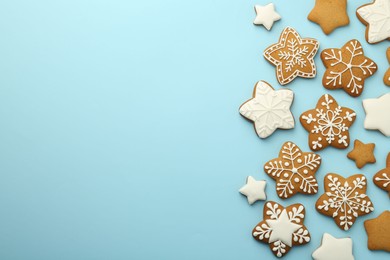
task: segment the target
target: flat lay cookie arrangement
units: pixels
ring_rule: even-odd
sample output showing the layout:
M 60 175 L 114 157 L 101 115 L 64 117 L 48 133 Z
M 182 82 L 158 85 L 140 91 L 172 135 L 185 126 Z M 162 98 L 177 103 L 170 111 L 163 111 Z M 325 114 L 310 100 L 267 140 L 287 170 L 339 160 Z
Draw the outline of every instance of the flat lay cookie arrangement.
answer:
M 369 215 L 374 218 L 363 221 L 366 232 L 367 250 L 378 250 L 390 253 L 390 211 L 376 212 L 374 203 L 367 194 L 367 189 L 379 194 L 383 190 L 390 196 L 390 146 L 386 155 L 377 153 L 375 140 L 361 140 L 349 131 L 354 128 L 364 127 L 355 123 L 357 118 L 363 119 L 365 131 L 376 130 L 390 138 L 390 91 L 378 97 L 359 99 L 361 95 L 376 87 L 370 83 L 372 77 L 383 77 L 383 86 L 390 86 L 390 67 L 379 69 L 377 63 L 366 54 L 364 49 L 374 49 L 377 43 L 390 40 L 390 0 L 374 0 L 358 8 L 355 14 L 347 14 L 347 0 L 316 0 L 314 7 L 306 19 L 319 25 L 323 33 L 329 36 L 339 27 L 349 26 L 351 20 L 349 15 L 354 15 L 366 26 L 365 35 L 367 43 L 363 44 L 350 35 L 343 46 L 320 46 L 320 42 L 309 35 L 301 35 L 298 28 L 286 27 L 281 31 L 279 39 L 263 51 L 263 56 L 275 69 L 275 75 L 261 75 L 254 88 L 252 98 L 243 103 L 239 108 L 240 115 L 252 123 L 261 143 L 266 141 L 277 130 L 279 139 L 283 139 L 283 132 L 297 127 L 296 118 L 291 111 L 296 94 L 285 86 L 298 77 L 309 80 L 318 76 L 322 78 L 322 86 L 313 84 L 312 88 L 322 88 L 322 96 L 310 96 L 309 100 L 318 100 L 315 107 L 308 107 L 299 117 L 301 129 L 296 131 L 307 131 L 307 146 L 298 147 L 293 138 L 282 140 L 283 144 L 278 155 L 274 155 L 267 152 L 263 169 L 257 177 L 249 176 L 244 186 L 239 190 L 252 206 L 263 204 L 263 220 L 256 225 L 252 232 L 253 239 L 268 245 L 275 257 L 283 257 L 296 246 L 304 245 L 310 242 L 318 244 L 318 248 L 311 254 L 313 259 L 323 260 L 340 259 L 347 260 L 360 259 L 353 252 L 353 239 L 347 236 L 338 238 L 329 233 L 323 233 L 322 241 L 311 241 L 310 228 L 305 226 L 306 208 L 311 207 L 326 218 L 322 221 L 332 221 L 344 233 L 355 227 L 358 218 Z M 339 165 L 333 165 L 334 172 L 328 172 L 320 177 L 315 175 L 323 163 L 330 163 L 319 154 L 325 149 L 334 149 L 338 149 L 345 154 L 345 160 L 352 160 L 357 169 L 355 174 L 343 173 Z M 283 14 L 276 13 L 277 7 L 272 3 L 265 5 L 255 5 L 255 16 L 254 25 L 263 25 L 269 32 L 275 22 L 282 19 Z M 365 168 L 367 164 L 375 165 L 379 156 L 388 158 L 385 168 L 375 173 L 357 171 Z M 302 199 L 302 204 L 292 204 L 287 201 L 298 193 L 316 197 L 316 202 L 310 205 Z M 351 99 L 360 103 L 366 114 L 359 114 L 346 105 Z M 281 204 L 273 201 L 267 201 L 266 193 L 273 193 L 286 203 Z M 275 180 L 275 190 L 266 189 L 266 181 Z M 383 55 L 390 61 L 390 46 Z M 315 59 L 318 51 L 322 64 L 316 64 Z M 324 74 L 318 75 L 318 66 L 323 66 Z M 267 83 L 274 79 L 280 84 L 276 86 Z M 338 94 L 337 100 L 331 95 L 332 91 Z

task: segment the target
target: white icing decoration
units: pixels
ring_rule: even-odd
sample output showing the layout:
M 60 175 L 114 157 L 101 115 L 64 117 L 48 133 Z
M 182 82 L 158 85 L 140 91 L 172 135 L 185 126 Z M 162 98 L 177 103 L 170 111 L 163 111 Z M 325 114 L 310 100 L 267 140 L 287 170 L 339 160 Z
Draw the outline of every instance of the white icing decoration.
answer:
M 271 135 L 277 128 L 284 129 L 289 129 L 294 128 L 295 122 L 290 109 L 293 99 L 293 91 L 286 89 L 275 91 L 269 84 L 263 81 L 259 81 L 255 87 L 255 96 L 246 102 L 240 107 L 239 111 L 241 115 L 254 122 L 256 132 L 260 138 L 265 138 Z
M 263 25 L 269 31 L 272 27 L 274 22 L 280 20 L 281 16 L 275 11 L 275 8 L 273 3 L 271 3 L 264 6 L 256 5 L 255 6 L 256 17 L 253 23 L 256 25 Z
M 383 181 L 385 182 L 380 185 L 383 186 L 385 189 L 390 183 L 390 177 L 386 174 L 388 173 L 382 173 L 382 176 L 380 177 L 375 177 L 375 181 Z
M 390 0 L 375 0 L 373 3 L 365 5 L 357 9 L 357 12 L 360 17 L 368 23 L 368 30 L 367 39 L 369 43 L 376 43 L 384 40 L 390 38 Z
M 378 130 L 386 136 L 390 136 L 390 119 L 389 115 L 390 107 L 390 92 L 376 99 L 369 99 L 363 100 L 363 106 L 366 113 L 366 117 L 364 123 L 364 128 L 371 130 Z
M 327 233 L 323 233 L 322 242 L 320 247 L 313 252 L 312 256 L 314 260 L 354 260 L 353 251 L 353 243 L 351 238 L 340 238 L 338 239 L 334 237 Z
M 253 204 L 255 202 L 259 200 L 265 200 L 266 196 L 265 191 L 266 181 L 259 181 L 255 180 L 252 176 L 248 176 L 246 185 L 245 185 L 238 191 L 242 194 L 246 196 L 249 204 Z
M 301 226 L 301 225 L 291 222 L 285 209 L 284 209 L 277 219 L 275 220 L 266 220 L 267 225 L 272 229 L 269 240 L 269 244 L 279 240 L 285 244 L 286 245 L 290 247 L 292 246 L 292 237 L 294 232 L 298 230 Z

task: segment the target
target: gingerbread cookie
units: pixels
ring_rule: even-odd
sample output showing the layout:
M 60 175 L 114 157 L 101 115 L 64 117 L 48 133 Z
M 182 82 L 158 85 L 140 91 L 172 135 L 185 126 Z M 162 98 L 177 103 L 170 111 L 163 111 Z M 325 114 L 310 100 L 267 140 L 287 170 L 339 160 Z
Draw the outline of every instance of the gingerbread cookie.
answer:
M 264 57 L 272 64 L 276 66 L 276 73 L 278 81 L 281 85 L 288 84 L 298 76 L 306 78 L 314 78 L 316 75 L 316 67 L 314 61 L 314 57 L 319 49 L 319 43 L 317 40 L 309 38 L 301 38 L 299 34 L 291 27 L 288 27 L 283 30 L 278 43 L 272 45 L 264 51 Z
M 327 233 L 323 233 L 322 242 L 320 247 L 313 252 L 312 256 L 314 260 L 354 260 L 353 251 L 353 243 L 351 238 L 336 238 Z
M 260 200 L 266 200 L 265 188 L 266 186 L 266 181 L 259 181 L 255 180 L 252 176 L 248 176 L 246 184 L 239 190 L 240 193 L 247 197 L 248 203 L 251 205 L 257 201 Z
M 375 144 L 373 143 L 364 144 L 359 140 L 355 140 L 354 145 L 354 149 L 350 152 L 347 155 L 348 158 L 355 161 L 357 167 L 360 169 L 366 165 L 368 163 L 375 163 L 376 161 L 376 157 L 375 159 L 374 152 Z
M 321 164 L 321 157 L 315 153 L 309 152 L 302 152 L 300 148 L 295 144 L 291 142 L 285 142 L 283 145 L 279 153 L 279 157 L 268 161 L 264 166 L 264 171 L 272 178 L 276 181 L 276 190 L 279 197 L 283 199 L 286 199 L 291 197 L 297 193 L 308 194 L 316 194 L 318 191 L 318 183 L 314 176 Z
M 326 68 L 322 81 L 324 87 L 331 90 L 341 88 L 351 96 L 356 97 L 361 95 L 363 91 L 365 79 L 373 75 L 377 70 L 377 64 L 365 56 L 361 45 L 358 40 L 351 40 L 344 45 L 341 49 L 334 48 L 326 49 L 321 52 L 321 58 Z
M 367 42 L 373 44 L 386 40 L 390 40 L 390 0 L 374 0 L 372 3 L 366 4 L 358 8 L 356 12 L 358 18 L 363 24 L 367 26 L 365 35 Z
M 262 221 L 256 225 L 252 232 L 253 237 L 257 240 L 268 244 L 271 250 L 276 257 L 281 257 L 288 253 L 292 247 L 307 244 L 310 240 L 310 234 L 306 227 L 303 224 L 305 217 L 305 207 L 301 204 L 294 204 L 285 208 L 276 202 L 270 201 L 265 204 L 263 211 L 263 221 Z
M 364 221 L 364 224 L 368 238 L 368 248 L 371 250 L 382 250 L 390 252 L 390 211 L 385 211 L 376 218 Z
M 316 0 L 314 7 L 308 16 L 308 20 L 318 24 L 321 28 L 325 34 L 329 34 L 339 27 L 349 25 L 349 18 L 347 12 L 347 0 Z
M 369 130 L 378 130 L 386 136 L 390 136 L 390 118 L 388 114 L 390 110 L 390 92 L 378 98 L 370 99 L 363 100 L 363 105 L 366 115 L 364 123 L 364 127 Z
M 388 69 L 387 70 L 384 76 L 384 80 L 383 78 L 385 84 L 388 86 L 390 86 L 390 68 Z M 387 59 L 390 64 L 390 47 L 389 47 L 386 52 Z
M 351 109 L 339 106 L 335 99 L 331 95 L 325 94 L 319 100 L 315 109 L 309 110 L 303 113 L 300 118 L 301 125 L 309 132 L 309 147 L 314 151 L 318 151 L 330 146 L 342 149 L 348 148 L 350 140 L 349 133 L 349 128 L 354 122 L 356 118 L 356 113 Z
M 387 157 L 386 164 L 386 168 L 383 169 L 378 172 L 374 175 L 373 180 L 374 184 L 388 193 L 390 197 L 390 152 Z
M 274 22 L 280 20 L 281 16 L 275 11 L 275 8 L 273 3 L 271 3 L 264 6 L 256 5 L 255 6 L 256 17 L 253 23 L 256 25 L 263 25 L 269 31 L 272 27 Z
M 366 186 L 367 184 L 365 176 L 360 174 L 355 175 L 345 178 L 336 174 L 333 173 L 325 175 L 324 182 L 325 193 L 317 200 L 316 205 L 317 211 L 327 216 L 333 217 L 335 222 L 341 229 L 348 230 L 354 223 L 358 217 L 368 214 L 374 210 L 373 204 L 366 194 Z
M 295 122 L 292 114 L 290 110 L 290 107 L 293 101 L 294 96 L 292 91 L 287 89 L 279 90 L 274 90 L 271 85 L 264 81 L 260 81 L 256 83 L 253 93 L 253 97 L 240 106 L 239 111 L 241 115 L 254 123 L 255 131 L 260 138 L 265 138 L 271 135 L 277 128 L 284 129 L 289 129 L 294 128 Z

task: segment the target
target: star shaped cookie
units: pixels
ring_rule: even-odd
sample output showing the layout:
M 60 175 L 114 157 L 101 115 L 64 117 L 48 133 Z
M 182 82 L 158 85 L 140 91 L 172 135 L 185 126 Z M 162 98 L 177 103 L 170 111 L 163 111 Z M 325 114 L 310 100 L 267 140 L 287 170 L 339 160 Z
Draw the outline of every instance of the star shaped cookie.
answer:
M 275 11 L 275 8 L 273 3 L 271 3 L 264 6 L 259 5 L 255 5 L 255 6 L 256 17 L 253 23 L 256 25 L 263 25 L 269 31 L 272 27 L 274 22 L 280 20 L 281 16 Z
M 349 146 L 350 140 L 349 129 L 356 119 L 356 113 L 351 109 L 339 106 L 336 100 L 331 95 L 325 94 L 319 100 L 315 109 L 308 110 L 301 115 L 300 120 L 302 125 L 309 133 L 309 147 L 314 151 L 318 151 L 330 146 L 332 146 L 343 150 Z
M 284 129 L 289 129 L 294 128 L 295 122 L 292 114 L 290 110 L 294 95 L 292 91 L 287 89 L 279 90 L 274 90 L 271 85 L 264 81 L 260 81 L 256 83 L 253 93 L 253 97 L 240 106 L 239 111 L 241 115 L 254 123 L 255 131 L 260 138 L 265 138 L 271 135 L 277 128 Z
M 384 80 L 383 78 L 385 84 L 388 86 L 390 86 L 390 68 L 388 68 L 384 76 Z M 390 47 L 388 48 L 387 49 L 386 54 L 388 62 L 390 63 Z
M 252 176 L 248 176 L 247 181 L 247 182 L 239 191 L 239 192 L 247 197 L 248 203 L 252 205 L 254 203 L 259 200 L 265 200 L 266 196 L 265 191 L 266 181 L 259 181 L 255 180 Z
M 319 24 L 325 34 L 329 34 L 339 27 L 349 25 L 349 19 L 346 8 L 347 6 L 347 0 L 316 0 L 315 5 L 311 12 L 308 14 L 308 19 L 313 22 Z
M 390 252 L 390 211 L 385 211 L 376 218 L 364 221 L 364 224 L 368 238 L 368 248 L 371 250 L 382 250 Z
M 318 184 L 316 179 L 314 176 L 321 164 L 321 157 L 315 153 L 309 152 L 302 152 L 300 148 L 295 144 L 291 142 L 287 142 L 283 144 L 278 157 L 267 162 L 264 166 L 264 171 L 272 178 L 276 181 L 276 188 L 277 194 L 280 198 L 285 199 L 289 198 L 298 193 L 314 195 L 318 192 Z
M 325 88 L 332 90 L 341 88 L 350 95 L 354 97 L 360 96 L 363 91 L 365 79 L 373 75 L 377 70 L 377 64 L 365 56 L 361 45 L 358 40 L 351 40 L 344 45 L 341 49 L 334 48 L 326 49 L 321 52 L 321 58 L 326 68 L 323 78 L 322 83 Z
M 364 123 L 364 128 L 371 130 L 378 130 L 386 136 L 390 136 L 390 118 L 388 114 L 390 110 L 390 92 L 378 98 L 371 99 L 367 99 L 363 100 L 363 105 L 366 115 Z
M 264 57 L 272 64 L 276 66 L 276 73 L 278 81 L 282 86 L 289 83 L 297 77 L 312 78 L 316 77 L 316 67 L 314 61 L 314 57 L 319 49 L 319 43 L 317 40 L 309 38 L 301 38 L 299 34 L 292 27 L 288 27 L 283 30 L 278 43 L 272 45 L 264 51 Z
M 324 179 L 324 184 L 325 192 L 316 202 L 316 206 L 317 211 L 327 216 L 333 217 L 336 224 L 342 229 L 349 230 L 359 216 L 362 216 L 368 214 L 374 210 L 373 204 L 366 194 L 367 185 L 367 181 L 364 175 L 358 174 L 345 178 L 336 174 L 332 173 L 326 175 Z
M 322 242 L 320 247 L 313 252 L 312 256 L 314 260 L 354 260 L 353 251 L 353 243 L 351 238 L 336 238 L 327 233 L 323 233 Z
M 281 257 L 288 253 L 293 246 L 304 245 L 310 241 L 310 234 L 306 227 L 303 224 L 305 217 L 305 207 L 301 204 L 294 204 L 285 208 L 281 205 L 273 201 L 269 201 L 264 205 L 263 214 L 263 221 L 262 221 L 256 225 L 252 232 L 253 237 L 258 241 L 269 244 L 270 249 L 275 256 Z
M 373 44 L 386 40 L 390 40 L 390 0 L 374 0 L 374 2 L 364 5 L 358 8 L 356 12 L 358 18 L 361 22 L 367 26 L 366 33 L 366 38 L 367 42 Z
M 374 184 L 380 188 L 388 192 L 388 193 L 390 197 L 390 152 L 387 157 L 386 164 L 386 168 L 383 169 L 378 172 L 374 175 L 373 180 Z
M 356 165 L 359 169 L 363 168 L 367 163 L 375 163 L 376 161 L 376 157 L 375 159 L 374 152 L 375 144 L 373 143 L 364 144 L 359 140 L 355 140 L 354 145 L 354 149 L 350 152 L 347 155 L 348 158 L 355 161 Z

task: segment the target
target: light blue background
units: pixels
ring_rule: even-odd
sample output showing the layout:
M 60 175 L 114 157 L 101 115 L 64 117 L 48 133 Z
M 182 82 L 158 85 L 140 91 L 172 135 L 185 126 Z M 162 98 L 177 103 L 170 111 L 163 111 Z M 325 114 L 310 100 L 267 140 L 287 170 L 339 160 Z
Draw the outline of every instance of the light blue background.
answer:
M 363 222 L 390 208 L 387 194 L 368 182 L 368 193 L 375 206 L 375 212 L 365 217 L 360 217 L 349 232 L 344 232 L 335 225 L 332 219 L 315 212 L 314 203 L 323 191 L 323 177 L 330 171 L 346 176 L 363 172 L 371 181 L 373 174 L 385 166 L 385 158 L 390 149 L 390 140 L 378 132 L 363 130 L 364 114 L 361 103 L 362 99 L 376 97 L 390 91 L 381 81 L 388 65 L 384 52 L 389 42 L 369 46 L 364 39 L 364 27 L 356 18 L 355 9 L 369 0 L 349 0 L 350 25 L 325 36 L 319 27 L 306 19 L 315 2 L 304 0 L 273 0 L 282 18 L 269 32 L 252 24 L 255 14 L 253 4 L 268 4 L 263 0 L 205 0 L 201 1 L 161 0 L 134 1 L 118 0 L 78 1 L 74 0 L 0 1 L 0 260 L 103 259 L 274 259 L 268 246 L 253 240 L 251 230 L 262 219 L 263 201 L 249 206 L 245 197 L 237 193 L 248 175 L 267 180 L 267 197 L 285 205 L 300 202 L 306 206 L 307 214 L 305 223 L 312 235 L 312 241 L 306 246 L 294 247 L 284 259 L 309 259 L 312 252 L 319 246 L 322 233 L 327 232 L 337 237 L 352 236 L 356 259 L 388 259 L 389 253 L 368 251 Z M 273 67 L 262 56 L 263 50 L 278 40 L 281 30 L 291 25 L 304 37 L 312 37 L 320 40 L 320 48 L 340 47 L 353 37 L 362 42 L 366 54 L 380 66 L 375 76 L 367 80 L 365 91 L 361 97 L 354 99 L 342 91 L 326 91 L 321 84 L 324 68 L 318 54 L 315 60 L 318 67 L 317 79 L 297 79 L 287 86 L 296 93 L 292 110 L 297 122 L 295 130 L 279 131 L 265 141 L 257 138 L 252 125 L 239 115 L 238 107 L 250 97 L 256 80 L 266 80 L 279 90 Z M 347 150 L 327 149 L 321 153 L 324 162 L 317 175 L 321 187 L 318 194 L 313 196 L 298 195 L 281 202 L 275 194 L 275 183 L 262 171 L 263 163 L 277 156 L 281 144 L 288 140 L 296 142 L 302 149 L 308 151 L 307 134 L 297 120 L 302 112 L 314 107 L 319 97 L 325 93 L 331 93 L 341 105 L 357 110 L 358 118 L 351 130 L 352 139 L 376 143 L 377 163 L 358 170 L 346 156 Z

